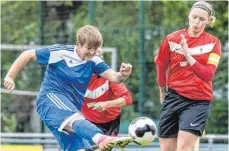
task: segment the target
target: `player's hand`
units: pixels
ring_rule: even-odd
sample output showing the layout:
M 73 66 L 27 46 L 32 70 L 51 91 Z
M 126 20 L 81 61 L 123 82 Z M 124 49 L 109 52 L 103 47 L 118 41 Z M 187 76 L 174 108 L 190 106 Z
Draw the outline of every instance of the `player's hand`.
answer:
M 6 89 L 7 89 L 9 93 L 13 91 L 15 87 L 15 84 L 13 78 L 9 77 L 11 76 L 6 76 L 4 80 L 4 85 Z
M 102 112 L 106 110 L 108 107 L 108 102 L 99 102 L 95 104 L 92 110 L 97 110 L 98 112 Z
M 189 54 L 188 49 L 188 47 L 187 42 L 183 34 L 179 35 L 181 36 L 181 45 L 182 49 L 181 50 L 183 54 L 185 57 Z
M 123 78 L 126 78 L 124 79 L 128 78 L 132 71 L 132 65 L 128 63 L 122 63 L 120 67 L 120 73 L 122 74 Z
M 160 102 L 162 105 L 165 97 L 165 94 L 161 92 L 160 93 Z
M 159 88 L 160 90 L 160 102 L 162 105 L 165 98 L 165 87 L 161 87 Z

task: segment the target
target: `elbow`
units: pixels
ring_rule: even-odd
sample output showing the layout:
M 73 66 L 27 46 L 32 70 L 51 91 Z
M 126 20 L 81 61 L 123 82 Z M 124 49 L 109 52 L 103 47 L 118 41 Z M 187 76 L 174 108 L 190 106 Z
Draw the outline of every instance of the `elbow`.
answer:
M 199 75 L 200 78 L 205 82 L 211 82 L 213 80 L 214 74 L 215 73 L 210 73 L 206 74 L 202 74 L 202 76 Z
M 127 100 L 126 101 L 126 106 L 132 105 L 132 101 L 133 103 L 132 98 L 131 98 Z
M 206 82 L 211 82 L 212 81 L 214 76 L 214 72 L 207 72 L 204 74 L 202 74 L 201 78 L 202 76 L 202 80 L 204 80 Z
M 206 82 L 211 82 L 213 80 L 213 76 L 207 76 L 202 79 Z
M 133 101 L 131 96 L 129 92 L 128 94 L 122 97 L 125 99 L 126 105 L 126 106 L 131 105 Z

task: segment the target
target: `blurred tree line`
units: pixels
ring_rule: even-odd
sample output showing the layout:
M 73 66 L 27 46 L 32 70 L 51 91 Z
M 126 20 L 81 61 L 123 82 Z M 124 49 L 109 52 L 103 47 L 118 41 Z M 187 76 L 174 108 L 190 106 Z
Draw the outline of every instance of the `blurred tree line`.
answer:
M 137 107 L 139 95 L 139 58 L 138 54 L 139 48 L 139 1 L 99 1 L 95 2 L 94 19 L 90 21 L 88 16 L 89 2 L 73 1 L 59 2 L 51 1 L 43 2 L 45 7 L 41 13 L 39 7 L 41 2 L 37 1 L 25 2 L 16 1 L 18 2 L 1 2 L 1 19 L 2 17 L 1 26 L 2 36 L 1 43 L 16 44 L 40 44 L 40 21 L 41 14 L 44 18 L 44 44 L 49 45 L 57 43 L 70 44 L 75 44 L 75 34 L 78 29 L 86 24 L 90 24 L 91 21 L 93 25 L 97 26 L 103 35 L 104 43 L 103 47 L 116 47 L 118 50 L 118 65 L 122 62 L 130 62 L 133 66 L 133 72 L 130 78 L 126 82 L 127 87 L 131 90 L 134 101 L 134 105 L 124 108 L 122 114 L 122 119 L 123 123 L 128 123 L 137 116 L 147 116 L 157 120 L 158 119 L 161 106 L 159 102 L 159 94 L 156 79 L 156 73 L 154 61 L 154 57 L 161 42 L 167 34 L 180 29 L 188 27 L 188 20 L 187 16 L 193 3 L 192 1 L 144 1 L 145 12 L 144 39 L 144 53 L 145 59 L 144 64 L 145 78 L 145 97 L 143 103 L 143 115 L 140 115 Z M 207 31 L 220 39 L 222 44 L 222 55 L 220 63 L 213 82 L 215 98 L 213 102 L 211 115 L 207 127 L 207 133 L 218 133 L 223 134 L 227 133 L 228 123 L 228 103 L 227 99 L 228 83 L 228 10 L 228 1 L 216 1 L 212 3 L 214 7 L 217 20 L 213 28 L 207 27 Z M 27 116 L 31 109 L 31 101 L 35 99 L 34 97 L 21 97 L 2 94 L 2 113 L 1 118 L 2 122 L 1 131 L 14 131 L 18 128 L 17 124 L 20 120 L 19 113 L 25 113 Z M 16 89 L 25 90 L 38 91 L 42 80 L 41 68 L 35 63 L 29 63 L 19 74 L 16 79 Z M 20 52 L 1 51 L 2 66 L 1 70 L 2 82 L 7 71 Z M 19 107 L 22 103 L 28 105 L 22 109 Z M 23 121 L 30 120 L 26 116 Z M 104 57 L 109 60 L 109 55 Z M 25 130 L 29 131 L 29 127 Z M 3 88 L 3 81 L 1 86 Z

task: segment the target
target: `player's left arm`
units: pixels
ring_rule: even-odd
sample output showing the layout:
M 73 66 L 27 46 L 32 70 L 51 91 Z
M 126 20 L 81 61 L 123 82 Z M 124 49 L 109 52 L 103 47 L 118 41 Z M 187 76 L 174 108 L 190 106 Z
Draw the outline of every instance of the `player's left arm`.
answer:
M 125 81 L 130 75 L 132 71 L 132 65 L 128 63 L 122 63 L 120 67 L 120 68 L 119 72 L 115 72 L 113 69 L 109 69 L 104 72 L 100 74 L 100 76 L 110 81 L 111 82 L 117 83 L 121 83 Z
M 120 84 L 110 83 L 110 87 L 109 91 L 111 91 L 111 93 L 115 99 L 112 100 L 108 100 L 104 102 L 100 102 L 96 103 L 93 109 L 94 110 L 100 111 L 100 112 L 104 111 L 108 108 L 113 108 L 127 106 L 131 104 L 132 104 L 132 99 L 131 95 L 129 91 L 125 86 L 124 84 Z
M 93 72 L 97 75 L 99 75 L 104 78 L 110 81 L 110 82 L 117 83 L 121 83 L 125 81 L 128 78 L 132 71 L 132 65 L 128 63 L 122 63 L 120 67 L 119 72 L 117 72 L 110 68 L 104 61 L 101 57 L 97 56 L 96 56 L 91 60 L 94 62 L 95 66 L 93 68 Z
M 221 47 L 220 42 L 217 38 L 217 40 L 214 47 L 212 52 L 209 55 L 209 57 L 206 65 L 204 65 L 196 61 L 188 52 L 188 48 L 185 37 L 183 36 L 181 36 L 182 38 L 181 44 L 183 48 L 183 53 L 190 66 L 191 66 L 193 70 L 199 77 L 205 81 L 212 81 L 213 78 L 217 68 L 220 59 L 221 51 Z

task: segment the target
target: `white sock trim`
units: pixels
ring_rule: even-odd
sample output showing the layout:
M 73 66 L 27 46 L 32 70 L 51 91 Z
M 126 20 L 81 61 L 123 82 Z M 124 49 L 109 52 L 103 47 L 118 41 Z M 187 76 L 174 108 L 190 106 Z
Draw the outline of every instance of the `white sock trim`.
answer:
M 104 135 L 100 133 L 97 133 L 96 135 L 92 137 L 92 141 L 96 144 L 98 144 L 99 138 Z
M 64 127 L 69 123 L 70 123 L 72 119 L 78 120 L 82 120 L 86 119 L 82 116 L 81 115 L 80 113 L 75 113 L 69 117 L 62 123 L 58 129 L 58 131 L 63 132 Z M 78 116 L 77 118 L 75 117 Z

